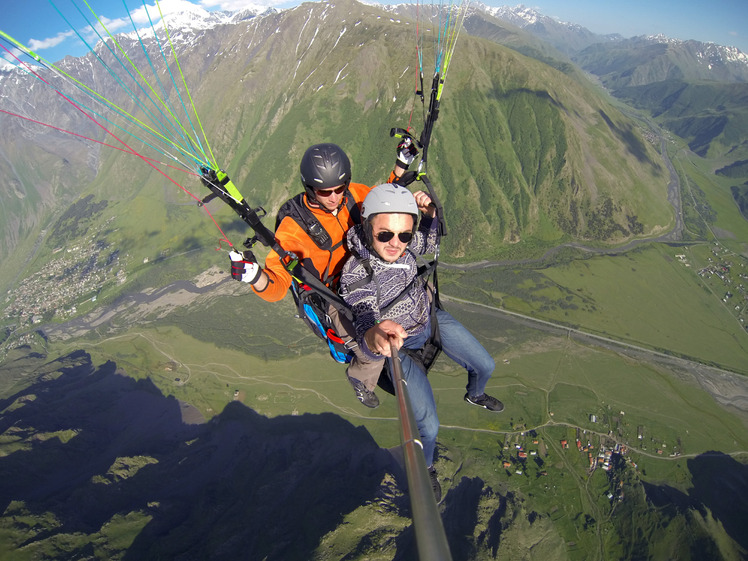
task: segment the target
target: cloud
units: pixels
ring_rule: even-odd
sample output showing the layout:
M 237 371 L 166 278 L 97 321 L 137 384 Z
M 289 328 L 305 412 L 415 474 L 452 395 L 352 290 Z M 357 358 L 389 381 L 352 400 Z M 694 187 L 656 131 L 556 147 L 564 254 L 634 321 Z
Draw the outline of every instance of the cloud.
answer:
M 87 27 L 82 33 L 86 41 L 90 43 L 95 42 L 102 38 L 106 39 L 109 33 L 113 35 L 124 28 L 129 28 L 131 24 L 127 18 L 121 18 L 111 19 L 104 16 L 99 16 L 97 21 L 93 27 Z
M 189 10 L 193 10 L 200 7 L 197 3 L 186 0 L 161 0 L 157 3 L 149 4 L 137 8 L 129 13 L 136 25 L 149 26 L 151 21 L 155 23 L 161 20 L 161 15 L 166 16 L 173 13 L 177 13 Z
M 266 0 L 262 1 L 238 0 L 200 0 L 200 5 L 207 9 L 212 9 L 216 8 L 223 11 L 234 12 L 240 11 L 246 9 L 257 9 L 264 10 L 264 9 L 272 6 L 276 6 L 289 3 L 288 0 Z
M 10 46 L 0 54 L 0 69 L 4 70 L 8 70 L 16 67 L 16 63 L 21 60 L 24 55 L 23 51 L 15 47 Z
M 69 30 L 67 31 L 58 33 L 56 36 L 44 39 L 30 39 L 27 46 L 32 50 L 39 51 L 52 48 L 57 46 L 74 35 L 73 31 Z
M 90 25 L 82 25 L 78 31 L 87 43 L 94 44 L 98 42 L 100 38 L 107 39 L 107 31 L 113 35 L 125 31 L 132 31 L 133 22 L 137 29 L 147 28 L 160 22 L 162 16 L 186 11 L 203 10 L 211 11 L 217 9 L 233 12 L 249 8 L 261 9 L 282 4 L 287 4 L 289 0 L 261 0 L 257 1 L 245 0 L 159 0 L 157 5 L 155 1 L 149 4 L 145 3 L 132 10 L 129 15 L 112 19 L 99 15 L 98 22 L 95 17 L 90 19 Z M 75 30 L 68 30 L 51 37 L 43 39 L 30 39 L 28 43 L 29 48 L 35 51 L 41 51 L 54 48 L 76 35 Z

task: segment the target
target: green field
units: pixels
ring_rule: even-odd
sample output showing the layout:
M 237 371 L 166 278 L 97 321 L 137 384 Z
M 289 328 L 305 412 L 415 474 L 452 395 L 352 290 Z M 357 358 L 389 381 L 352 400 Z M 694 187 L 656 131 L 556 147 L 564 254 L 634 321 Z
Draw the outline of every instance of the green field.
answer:
M 527 266 L 520 268 L 489 268 L 457 274 L 450 271 L 443 285 L 446 294 L 463 294 L 466 299 L 489 304 L 612 338 L 677 356 L 688 357 L 743 373 L 748 373 L 748 336 L 732 306 L 726 306 L 721 300 L 728 286 L 718 293 L 716 288 L 710 289 L 698 272 L 707 260 L 708 247 L 691 246 L 681 247 L 654 244 L 621 255 L 592 257 L 549 266 Z M 737 289 L 740 280 L 737 275 L 746 261 L 744 257 L 731 254 L 736 280 L 732 286 L 738 303 L 742 296 Z M 689 257 L 685 262 L 675 256 L 684 254 Z
M 488 389 L 507 404 L 507 415 L 489 415 L 462 402 L 466 377 L 446 356 L 441 358 L 431 373 L 442 424 L 457 433 L 469 434 L 473 429 L 501 434 L 550 425 L 573 425 L 604 433 L 608 429 L 589 422 L 589 415 L 617 415 L 623 410 L 623 438 L 636 445 L 636 426 L 645 425 L 650 438 L 673 445 L 680 438 L 683 454 L 696 454 L 713 448 L 728 452 L 748 449 L 748 438 L 738 417 L 725 416 L 722 408 L 694 382 L 683 382 L 663 367 L 626 357 L 608 350 L 589 347 L 571 339 L 537 335 L 530 330 L 511 325 L 510 321 L 490 312 L 468 311 L 446 305 L 492 348 L 498 365 Z M 383 439 L 385 448 L 397 443 L 395 399 L 383 393 L 383 405 L 374 411 L 363 408 L 356 402 L 344 376 L 344 368 L 320 353 L 297 358 L 271 361 L 194 339 L 175 327 L 159 329 L 142 329 L 85 345 L 97 364 L 111 359 L 131 377 L 151 379 L 163 393 L 196 405 L 207 418 L 219 414 L 238 392 L 241 401 L 261 414 L 272 416 L 332 411 L 363 425 Z M 78 345 L 54 348 L 60 355 Z M 697 416 L 699 421 L 690 426 L 689 418 Z

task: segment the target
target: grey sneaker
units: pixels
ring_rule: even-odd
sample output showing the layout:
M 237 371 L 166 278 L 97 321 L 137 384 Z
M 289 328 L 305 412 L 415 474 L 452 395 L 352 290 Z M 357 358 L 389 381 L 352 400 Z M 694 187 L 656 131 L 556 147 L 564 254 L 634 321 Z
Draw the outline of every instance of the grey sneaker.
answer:
M 365 406 L 373 409 L 378 407 L 380 403 L 378 398 L 374 392 L 367 389 L 363 383 L 359 380 L 348 376 L 349 381 L 353 387 L 359 401 Z
M 441 487 L 434 466 L 428 467 L 429 476 L 431 481 L 432 487 L 436 502 L 438 503 L 441 501 L 442 493 Z
M 479 396 L 471 396 L 466 393 L 463 399 L 470 404 L 482 407 L 490 411 L 496 412 L 500 412 L 504 410 L 504 406 L 502 402 L 495 398 L 486 394 L 485 393 Z

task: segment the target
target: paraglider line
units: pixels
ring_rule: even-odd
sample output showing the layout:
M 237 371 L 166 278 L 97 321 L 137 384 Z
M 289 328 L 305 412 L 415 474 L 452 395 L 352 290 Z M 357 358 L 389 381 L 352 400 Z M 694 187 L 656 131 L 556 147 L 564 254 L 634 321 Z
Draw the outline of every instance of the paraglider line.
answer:
M 196 201 L 200 202 L 203 200 L 193 194 L 178 182 L 166 174 L 152 163 L 149 159 L 139 153 L 105 127 L 73 101 L 55 88 L 56 93 L 72 105 L 87 118 L 128 149 L 134 155 L 138 157 Z M 223 231 L 218 223 L 208 209 L 202 205 L 208 215 L 220 233 L 222 237 L 219 241 L 219 246 L 216 250 L 221 250 L 221 242 L 226 242 L 231 248 L 233 245 Z M 51 87 L 51 84 L 34 71 L 29 65 L 15 57 L 22 64 L 33 74 L 42 81 Z M 4 46 L 0 45 L 1 46 L 12 55 Z

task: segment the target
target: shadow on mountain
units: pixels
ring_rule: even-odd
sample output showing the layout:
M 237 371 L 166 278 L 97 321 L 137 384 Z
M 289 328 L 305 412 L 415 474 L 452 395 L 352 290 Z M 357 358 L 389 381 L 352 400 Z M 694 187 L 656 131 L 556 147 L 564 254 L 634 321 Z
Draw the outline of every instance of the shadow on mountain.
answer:
M 0 457 L 0 508 L 4 512 L 13 501 L 22 501 L 31 516 L 52 514 L 60 524 L 25 534 L 29 543 L 60 535 L 96 534 L 117 515 L 144 514 L 150 518 L 127 551 L 123 559 L 229 559 L 310 560 L 322 537 L 342 524 L 345 515 L 373 499 L 392 461 L 389 452 L 380 449 L 367 431 L 331 414 L 265 417 L 235 401 L 206 424 L 195 409 L 161 393 L 149 380 L 135 380 L 125 375 L 111 362 L 95 367 L 87 353 L 78 351 L 50 363 L 27 355 L 26 368 L 35 360 L 34 374 L 40 377 L 34 384 L 0 403 L 0 430 L 7 443 L 13 436 L 25 446 Z
M 688 466 L 692 476 L 693 487 L 686 493 L 666 485 L 659 486 L 643 482 L 647 497 L 654 506 L 670 513 L 671 517 L 679 513 L 684 513 L 691 509 L 698 511 L 704 516 L 707 507 L 714 519 L 720 522 L 729 536 L 744 549 L 748 549 L 748 534 L 745 530 L 748 526 L 748 466 L 723 453 L 710 451 L 688 460 Z
M 724 134 L 729 122 L 729 116 L 722 114 L 671 119 L 667 123 L 668 128 L 680 136 L 687 139 L 689 148 L 695 153 L 702 158 L 707 156 L 709 149 L 714 141 Z
M 630 125 L 627 125 L 623 128 L 619 128 L 609 117 L 603 110 L 599 110 L 599 114 L 611 130 L 624 144 L 630 153 L 642 163 L 652 163 L 647 154 L 645 145 L 639 137 L 635 134 Z
M 720 521 L 729 535 L 742 547 L 748 550 L 748 482 L 748 466 L 721 452 L 708 452 L 688 461 L 694 487 L 689 492 L 690 496 L 710 509 L 714 518 Z
M 497 87 L 492 89 L 489 96 L 498 100 L 507 100 L 519 96 L 523 96 L 534 97 L 543 102 L 548 103 L 557 108 L 565 112 L 568 112 L 565 106 L 557 100 L 551 96 L 549 92 L 544 90 L 534 90 L 527 88 L 516 88 L 506 91 Z
M 445 530 L 454 561 L 467 561 L 475 558 L 479 551 L 474 537 L 475 529 L 479 524 L 478 515 L 488 495 L 494 495 L 490 487 L 486 487 L 483 479 L 463 477 L 459 484 L 449 492 L 446 498 L 443 519 Z M 495 499 L 499 504 L 488 521 L 480 538 L 481 554 L 489 550 L 494 558 L 497 553 L 502 530 L 501 519 L 506 510 L 506 500 L 495 494 Z

